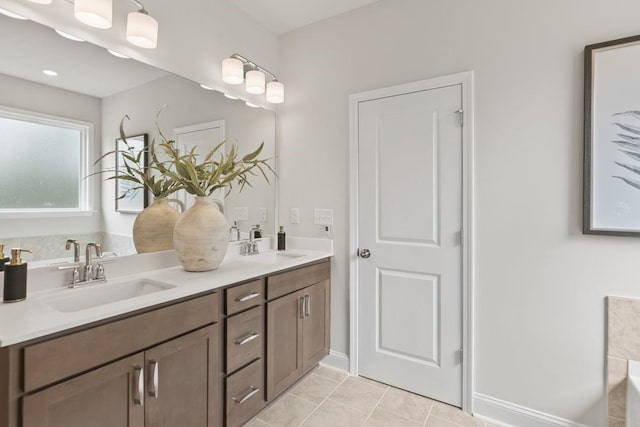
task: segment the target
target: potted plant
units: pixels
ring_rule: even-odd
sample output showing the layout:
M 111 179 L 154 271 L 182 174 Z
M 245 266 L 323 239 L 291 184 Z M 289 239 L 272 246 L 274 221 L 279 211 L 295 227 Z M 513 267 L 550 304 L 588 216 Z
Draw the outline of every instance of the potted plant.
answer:
M 155 141 L 135 153 L 127 140 L 124 129 L 124 122 L 130 118 L 125 115 L 121 121 L 119 129 L 120 137 L 126 149 L 119 152 L 115 149 L 104 154 L 94 163 L 94 167 L 106 157 L 120 154 L 123 163 L 120 168 L 110 168 L 94 173 L 98 174 L 107 173 L 113 174 L 105 180 L 122 180 L 132 182 L 131 187 L 117 198 L 127 197 L 131 192 L 140 191 L 149 191 L 153 196 L 153 202 L 136 216 L 133 227 L 133 241 L 138 253 L 153 252 L 174 249 L 173 229 L 180 215 L 178 211 L 169 205 L 169 203 L 176 203 L 180 208 L 181 213 L 184 209 L 183 203 L 176 199 L 169 199 L 170 195 L 181 189 L 180 184 L 167 175 L 160 172 L 168 170 L 171 166 L 159 161 L 155 152 Z M 147 165 L 146 159 L 150 159 Z
M 228 247 L 228 234 L 229 226 L 224 216 L 211 196 L 217 191 L 223 192 L 225 198 L 232 190 L 235 185 L 239 185 L 239 192 L 247 186 L 251 186 L 250 179 L 254 177 L 262 177 L 269 183 L 267 172 L 274 172 L 267 160 L 258 158 L 263 148 L 263 143 L 254 151 L 241 157 L 234 143 L 226 153 L 224 141 L 202 156 L 196 154 L 196 147 L 181 155 L 173 140 L 169 140 L 160 132 L 162 141 L 159 146 L 167 157 L 168 161 L 161 163 L 154 159 L 155 166 L 165 178 L 196 197 L 194 205 L 182 214 L 175 226 L 173 234 L 174 245 L 183 268 L 188 271 L 209 271 L 217 268 L 224 258 Z

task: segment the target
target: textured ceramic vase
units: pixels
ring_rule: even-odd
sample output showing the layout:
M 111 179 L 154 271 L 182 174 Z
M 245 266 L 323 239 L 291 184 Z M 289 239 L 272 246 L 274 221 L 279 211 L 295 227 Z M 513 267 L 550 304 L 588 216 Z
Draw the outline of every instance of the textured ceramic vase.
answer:
M 175 226 L 173 235 L 174 245 L 184 270 L 195 272 L 215 270 L 225 257 L 228 246 L 228 234 L 229 226 L 227 221 L 212 198 L 198 197 L 193 205 L 181 215 Z
M 169 205 L 169 201 L 177 203 L 182 207 L 182 203 L 175 199 L 159 198 L 155 198 L 151 205 L 144 209 L 136 218 L 133 227 L 133 238 L 134 244 L 138 253 L 145 253 L 174 249 L 173 236 L 174 227 L 180 215 L 178 211 Z

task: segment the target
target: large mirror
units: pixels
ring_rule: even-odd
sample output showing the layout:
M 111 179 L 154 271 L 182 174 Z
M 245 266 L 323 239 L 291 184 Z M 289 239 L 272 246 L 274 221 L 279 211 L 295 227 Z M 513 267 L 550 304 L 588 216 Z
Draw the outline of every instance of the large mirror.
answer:
M 73 238 L 83 243 L 95 241 L 102 243 L 104 250 L 121 255 L 135 253 L 131 235 L 136 213 L 116 208 L 116 184 L 100 177 L 84 178 L 95 170 L 92 164 L 101 154 L 115 149 L 121 121 L 126 114 L 125 129 L 127 136 L 148 135 L 148 141 L 157 140 L 156 115 L 163 106 L 167 106 L 160 115 L 157 124 L 166 135 L 185 145 L 206 144 L 227 140 L 226 146 L 238 145 L 240 153 L 248 153 L 264 142 L 262 157 L 271 158 L 270 164 L 275 170 L 275 112 L 246 105 L 243 101 L 229 99 L 219 92 L 208 90 L 194 82 L 127 58 L 121 58 L 96 45 L 63 37 L 52 29 L 30 21 L 17 20 L 0 15 L 0 198 L 0 243 L 8 247 L 22 247 L 33 251 L 33 260 L 60 261 L 72 256 L 65 248 L 66 239 Z M 276 178 L 271 174 L 270 184 L 258 177 L 239 194 L 236 190 L 223 200 L 225 216 L 230 225 L 237 221 L 241 231 L 247 233 L 253 225 L 260 224 L 264 235 L 273 235 L 275 231 L 276 203 Z M 103 161 L 101 168 L 113 167 L 115 160 L 115 155 Z M 177 193 L 176 197 L 190 203 L 189 197 Z

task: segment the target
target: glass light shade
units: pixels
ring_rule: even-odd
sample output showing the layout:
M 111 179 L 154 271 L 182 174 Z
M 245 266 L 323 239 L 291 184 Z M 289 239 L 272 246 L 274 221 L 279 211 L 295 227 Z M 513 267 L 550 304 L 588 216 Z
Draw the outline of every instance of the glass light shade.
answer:
M 112 19 L 113 7 L 112 0 L 75 0 L 74 5 L 74 16 L 81 22 L 94 28 L 105 29 L 111 28 L 112 24 Z
M 277 81 L 272 81 L 267 84 L 266 91 L 266 97 L 267 101 L 274 104 L 278 104 L 284 102 L 284 86 L 281 82 Z
M 52 0 L 29 0 L 32 2 L 38 4 L 44 4 L 42 5 L 51 4 L 52 2 Z
M 232 84 L 241 84 L 244 80 L 244 67 L 243 63 L 239 59 L 233 58 L 225 58 L 222 63 L 222 78 L 225 83 Z
M 157 47 L 158 27 L 158 22 L 152 17 L 147 14 L 138 12 L 133 12 L 128 14 L 127 27 L 127 40 L 136 46 L 148 49 L 153 49 Z
M 4 15 L 11 18 L 21 20 L 28 20 L 28 18 L 24 17 L 23 16 L 7 10 L 0 8 L 0 14 Z
M 265 75 L 262 71 L 253 70 L 246 73 L 246 89 L 248 93 L 255 94 L 261 94 L 265 92 Z

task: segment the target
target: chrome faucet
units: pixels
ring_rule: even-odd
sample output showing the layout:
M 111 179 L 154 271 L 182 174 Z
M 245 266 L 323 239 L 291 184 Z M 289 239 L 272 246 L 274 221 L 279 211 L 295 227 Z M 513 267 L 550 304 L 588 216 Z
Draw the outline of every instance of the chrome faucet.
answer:
M 259 253 L 258 243 L 255 238 L 255 233 L 261 231 L 259 227 L 253 226 L 249 233 L 249 239 L 242 242 L 241 245 L 241 255 L 254 255 Z
M 92 242 L 87 244 L 85 253 L 86 257 L 85 259 L 84 276 L 84 281 L 89 281 L 94 279 L 93 274 L 93 270 L 91 248 L 95 248 L 95 253 L 98 258 L 102 257 L 101 244 Z
M 74 262 L 76 263 L 80 262 L 79 251 L 80 253 L 80 245 L 78 240 L 76 239 L 67 239 L 65 246 L 65 250 L 70 250 L 73 245 L 74 255 Z

